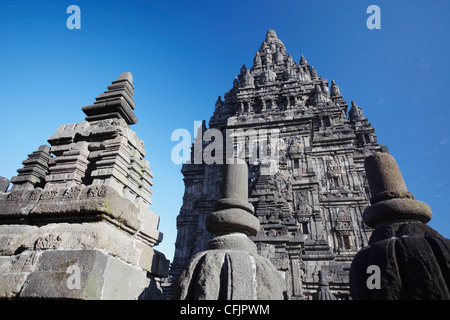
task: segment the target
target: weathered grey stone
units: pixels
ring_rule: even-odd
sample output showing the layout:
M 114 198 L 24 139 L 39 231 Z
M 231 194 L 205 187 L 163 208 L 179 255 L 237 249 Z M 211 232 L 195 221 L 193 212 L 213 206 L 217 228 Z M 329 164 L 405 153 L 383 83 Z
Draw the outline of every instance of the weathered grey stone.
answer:
M 362 222 L 362 214 L 369 203 L 370 194 L 364 171 L 364 159 L 370 154 L 388 150 L 377 142 L 375 131 L 355 102 L 353 110 L 347 115 L 348 105 L 335 81 L 329 86 L 328 80 L 319 77 L 316 69 L 302 56 L 299 63 L 295 62 L 274 30 L 269 30 L 255 57 L 252 68 L 242 67 L 233 82 L 233 87 L 216 101 L 208 127 L 203 123 L 194 142 L 190 163 L 184 164 L 182 168 L 185 186 L 182 208 L 177 219 L 177 236 L 175 253 L 170 273 L 175 278 L 187 262 L 196 254 L 204 250 L 212 237 L 210 227 L 203 228 L 204 221 L 214 219 L 209 214 L 220 206 L 222 173 L 219 164 L 200 163 L 202 152 L 205 159 L 213 143 L 203 138 L 207 128 L 221 131 L 227 149 L 237 153 L 240 145 L 248 166 L 248 197 L 261 226 L 251 238 L 255 243 L 273 246 L 273 250 L 266 252 L 272 262 L 283 276 L 287 288 L 287 299 L 312 299 L 318 287 L 318 272 L 323 269 L 331 276 L 330 289 L 337 298 L 346 299 L 349 295 L 348 270 L 353 257 L 360 248 L 366 247 L 372 230 Z M 280 143 L 272 148 L 267 147 L 269 138 Z M 220 156 L 223 151 L 219 147 L 216 151 L 216 157 L 225 160 L 225 156 Z M 266 137 L 266 147 L 259 141 L 260 137 Z M 245 230 L 250 235 L 253 226 Z
M 20 294 L 21 298 L 61 298 L 84 299 L 100 299 L 102 292 L 102 288 L 105 280 L 104 273 L 109 257 L 105 254 L 97 250 L 70 251 L 62 250 L 55 250 L 53 251 L 46 251 L 41 254 L 37 262 L 34 270 L 28 275 L 27 280 Z M 71 279 L 69 278 L 72 274 L 75 284 L 71 285 Z M 79 287 L 76 283 L 79 279 Z
M 415 200 L 413 195 L 408 192 L 401 173 L 395 160 L 390 154 L 384 153 L 379 153 L 367 157 L 365 161 L 365 167 L 372 196 L 371 201 L 372 205 L 365 210 L 363 215 L 363 219 L 366 224 L 372 227 L 391 221 L 407 220 L 420 221 L 426 223 L 432 218 L 432 212 L 428 205 L 422 202 Z
M 414 198 L 412 194 L 408 192 L 399 168 L 394 158 L 390 155 L 386 153 L 377 153 L 366 158 L 365 163 L 365 169 L 370 189 L 372 194 L 371 203 L 373 204 L 380 201 L 396 198 Z
M 326 280 L 323 270 L 319 271 L 319 286 L 315 295 L 314 296 L 314 300 L 336 300 L 336 297 L 331 293 L 327 279 Z
M 29 273 L 23 288 L 20 293 L 21 298 L 65 298 L 99 300 L 138 299 L 144 292 L 151 281 L 147 276 L 146 272 L 141 269 L 110 256 L 98 250 L 56 250 L 42 252 L 33 271 Z
M 411 220 L 416 220 L 425 223 L 431 220 L 432 214 L 431 208 L 425 203 L 417 200 L 406 198 L 399 198 L 397 199 L 391 199 L 378 202 L 372 205 L 365 210 L 363 216 L 363 220 L 368 226 L 375 227 L 380 224 L 388 223 L 388 221 Z
M 11 256 L 0 256 L 0 297 L 8 299 L 14 298 L 18 296 L 30 272 L 34 270 L 36 262 L 40 254 L 36 252 L 29 252 Z
M 356 255 L 352 263 L 350 274 L 351 294 L 354 300 L 433 300 L 450 299 L 448 280 L 450 273 L 450 240 L 444 238 L 431 228 L 420 222 L 401 222 L 387 224 L 376 228 L 370 240 L 370 246 L 363 249 Z M 380 271 L 379 278 L 380 284 L 379 289 L 372 289 L 367 285 L 368 277 L 373 274 L 367 272 L 369 266 L 378 266 Z
M 49 162 L 51 158 L 50 151 L 50 147 L 46 145 L 41 145 L 38 150 L 28 155 L 28 159 L 21 163 L 25 166 L 22 168 L 17 170 L 19 176 L 12 177 L 11 181 L 13 184 L 12 190 L 28 190 L 44 186 L 46 182 L 46 175 L 48 174 Z
M 8 256 L 13 255 L 17 252 L 21 251 L 28 246 L 27 242 L 29 242 L 33 234 L 40 228 L 36 226 L 24 225 L 16 224 L 18 225 L 0 225 L 0 256 Z
M 133 78 L 130 72 L 127 72 L 120 75 L 117 80 L 112 82 L 112 85 L 108 87 L 109 90 L 102 94 L 96 97 L 96 102 L 92 105 L 85 106 L 81 109 L 87 114 L 86 121 L 94 121 L 113 118 L 124 119 L 129 125 L 137 123 L 137 118 L 133 112 L 134 107 L 133 92 L 134 87 L 132 83 Z
M 229 231 L 229 230 L 233 230 L 237 232 L 241 232 L 247 235 L 255 235 L 259 229 L 259 222 L 257 218 L 253 216 L 245 215 L 241 215 L 241 209 L 233 209 L 224 209 L 213 213 L 206 218 L 205 225 L 206 229 L 210 232 L 218 235 L 223 234 Z
M 224 250 L 229 249 L 242 251 L 251 253 L 252 254 L 257 254 L 257 248 L 254 242 L 253 242 L 243 233 L 232 233 L 230 234 L 218 235 L 209 241 L 206 248 L 208 250 Z
M 172 299 L 195 300 L 266 300 L 283 299 L 283 291 L 280 286 L 281 282 L 277 271 L 273 265 L 267 260 L 263 258 L 256 253 L 250 254 L 246 251 L 232 250 L 229 248 L 210 250 L 196 254 L 187 268 L 182 271 L 174 286 Z
M 104 271 L 105 283 L 103 290 L 102 296 L 101 298 L 105 300 L 118 300 L 131 299 L 135 300 L 144 297 L 156 299 L 162 299 L 162 290 L 159 288 L 148 288 L 152 285 L 155 286 L 155 278 L 147 276 L 150 275 L 140 268 L 125 263 L 118 259 L 110 258 Z
M 118 192 L 108 186 L 80 186 L 76 185 L 68 188 L 54 188 L 27 190 L 8 191 L 4 200 L 0 200 L 0 216 L 13 216 L 19 219 L 23 216 L 27 216 L 31 219 L 38 221 L 52 221 L 56 216 L 63 217 L 72 221 L 83 221 L 102 218 L 112 221 L 115 224 L 121 226 L 132 234 L 138 233 L 149 242 L 153 244 L 158 244 L 162 239 L 162 234 L 157 230 L 159 222 L 159 217 L 147 208 L 144 203 L 137 205 L 128 199 L 123 198 Z
M 35 261 L 42 253 L 47 252 L 71 250 L 69 252 L 81 252 L 85 250 L 101 250 L 101 252 L 110 256 L 119 258 L 127 265 L 134 266 L 144 272 L 160 278 L 167 275 L 169 265 L 167 259 L 160 253 L 139 241 L 129 237 L 111 225 L 105 222 L 96 223 L 72 224 L 62 223 L 45 225 L 41 227 L 21 225 L 0 225 L 0 248 L 3 255 L 0 259 L 0 267 L 3 281 L 0 287 L 3 292 L 2 297 L 12 298 L 20 291 L 28 273 L 34 270 L 34 266 L 29 261 Z M 127 285 L 128 290 L 132 290 L 135 286 Z M 47 255 L 43 255 L 42 259 L 46 259 Z M 55 261 L 45 262 L 51 264 Z M 28 261 L 26 264 L 20 261 Z M 158 286 L 154 282 L 152 286 Z M 148 282 L 150 286 L 150 277 Z
M 408 193 L 399 169 L 393 157 L 387 154 L 378 154 L 367 157 L 365 165 L 373 198 L 372 205 L 367 208 L 363 216 L 364 221 L 375 228 L 369 241 L 369 245 L 357 253 L 351 265 L 350 276 L 351 295 L 354 299 L 375 300 L 406 300 L 415 299 L 419 300 L 450 299 L 450 240 L 443 237 L 430 227 L 424 224 L 431 219 L 431 209 L 424 203 L 416 200 Z
M 40 227 L 23 225 L 0 225 L 0 249 L 6 248 L 0 252 L 4 254 L 14 254 L 14 252 L 28 250 L 69 249 L 73 250 L 82 249 L 99 249 L 113 256 L 117 256 L 126 262 L 138 265 L 141 254 L 145 251 L 150 251 L 145 256 L 150 257 L 154 256 L 152 247 L 142 245 L 138 247 L 138 240 L 129 236 L 112 225 L 103 221 L 92 223 L 54 223 L 46 224 Z M 151 265 L 151 258 L 145 265 L 140 265 L 145 269 Z M 154 273 L 159 274 L 155 269 Z M 150 268 L 146 269 L 151 272 Z

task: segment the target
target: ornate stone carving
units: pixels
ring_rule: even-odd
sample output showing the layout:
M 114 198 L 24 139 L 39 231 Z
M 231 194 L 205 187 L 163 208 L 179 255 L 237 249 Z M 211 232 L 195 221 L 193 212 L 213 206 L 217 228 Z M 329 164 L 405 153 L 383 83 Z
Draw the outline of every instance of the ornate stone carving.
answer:
M 259 51 L 257 51 L 255 57 L 253 61 L 254 63 L 253 67 L 256 68 L 257 68 L 261 67 L 262 63 L 262 62 Z
M 22 195 L 22 192 L 18 191 L 13 191 L 9 192 L 9 193 L 6 198 L 6 201 L 12 201 L 10 202 L 17 201 L 18 201 Z
M 351 235 L 353 228 L 352 230 L 351 223 L 351 216 L 343 211 L 340 211 L 337 216 L 336 222 L 337 221 L 335 229 L 340 235 L 344 235 L 347 236 Z
M 18 170 L 18 176 L 12 178 L 13 188 L 4 194 L 0 188 L 0 230 L 2 247 L 0 251 L 0 260 L 14 268 L 3 268 L 0 283 L 0 298 L 103 299 L 124 299 L 161 298 L 162 294 L 159 284 L 160 278 L 167 275 L 168 262 L 165 256 L 152 248 L 162 241 L 162 234 L 158 231 L 159 217 L 147 208 L 151 201 L 152 172 L 145 156 L 144 144 L 128 126 L 135 123 L 132 77 L 128 72 L 122 74 L 108 87 L 108 91 L 98 96 L 94 104 L 83 108 L 87 116 L 86 121 L 62 125 L 48 140 L 51 146 L 43 145 L 23 162 L 24 167 Z M 80 288 L 76 290 L 67 290 L 67 268 L 79 262 L 82 272 Z M 27 270 L 21 270 L 19 261 L 31 257 Z M 14 280 L 14 291 L 11 291 L 10 279 Z
M 331 91 L 331 96 L 336 97 L 342 96 L 341 95 L 340 90 L 338 86 L 336 84 L 334 80 L 332 80 Z
M 174 284 L 172 299 L 201 300 L 214 300 L 218 299 L 235 300 L 283 299 L 283 286 L 277 270 L 268 260 L 257 254 L 256 246 L 247 236 L 256 234 L 259 229 L 259 221 L 253 214 L 253 206 L 247 202 L 248 188 L 248 179 L 247 164 L 242 160 L 236 163 L 224 165 L 222 198 L 216 202 L 214 212 L 207 216 L 205 226 L 208 231 L 216 235 L 207 245 L 206 251 L 198 253 L 182 271 Z M 224 278 L 223 269 L 228 270 L 228 274 Z
M 43 191 L 43 189 L 41 188 L 37 188 L 33 190 L 32 191 L 30 194 L 29 200 L 32 201 L 38 200 L 40 197 Z
M 361 215 L 356 214 L 351 226 L 357 226 L 348 237 L 339 233 L 346 231 L 346 221 L 337 222 L 337 214 L 331 209 L 337 207 L 346 212 L 362 212 L 369 202 L 367 195 L 362 192 L 360 186 L 364 185 L 363 156 L 386 149 L 377 143 L 373 129 L 367 121 L 347 121 L 347 105 L 335 83 L 328 90 L 328 80 L 319 78 L 316 71 L 302 55 L 299 65 L 286 53 L 286 49 L 274 31 L 269 30 L 254 59 L 252 70 L 242 69 L 234 88 L 225 93 L 225 100 L 221 108 L 216 108 L 209 122 L 210 128 L 225 130 L 269 130 L 280 128 L 278 140 L 287 142 L 287 147 L 280 147 L 277 160 L 270 162 L 259 156 L 249 167 L 249 200 L 255 207 L 255 216 L 259 219 L 261 226 L 258 234 L 250 239 L 258 244 L 267 243 L 276 244 L 277 252 L 272 262 L 284 276 L 288 285 L 287 297 L 292 298 L 312 298 L 315 293 L 317 271 L 323 266 L 333 277 L 333 286 L 330 290 L 339 298 L 348 298 L 348 275 L 349 257 L 367 244 L 370 229 L 363 227 Z M 185 164 L 182 169 L 186 191 L 183 200 L 183 206 L 177 219 L 178 230 L 177 243 L 180 247 L 176 249 L 171 274 L 176 276 L 192 255 L 186 254 L 193 248 L 195 253 L 204 250 L 211 235 L 201 228 L 201 224 L 206 218 L 206 212 L 213 211 L 213 204 L 218 198 L 215 181 L 221 181 L 222 177 L 219 172 L 204 164 L 192 165 Z M 247 90 L 243 87 L 244 77 L 248 72 L 256 79 L 254 88 Z M 368 135 L 365 144 L 352 144 L 355 135 Z M 302 277 L 303 291 L 298 284 L 291 287 L 293 277 Z M 204 204 L 200 210 L 193 206 L 194 201 Z M 248 101 L 254 101 L 254 109 L 248 108 Z M 186 225 L 195 226 L 196 231 L 188 230 Z M 303 277 L 298 267 L 303 262 Z M 296 254 L 291 254 L 294 247 Z
M 40 200 L 45 200 L 49 201 L 53 200 L 57 197 L 58 193 L 58 190 L 56 189 L 52 189 L 48 190 L 44 190 L 41 195 L 40 198 Z

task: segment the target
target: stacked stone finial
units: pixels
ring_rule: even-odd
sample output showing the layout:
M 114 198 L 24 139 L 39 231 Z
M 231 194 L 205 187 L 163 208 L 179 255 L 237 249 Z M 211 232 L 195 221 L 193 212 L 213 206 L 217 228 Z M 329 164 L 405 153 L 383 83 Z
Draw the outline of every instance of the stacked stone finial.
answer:
M 388 153 L 378 153 L 365 158 L 365 168 L 372 196 L 371 205 L 364 212 L 363 219 L 366 224 L 375 228 L 369 240 L 369 246 L 358 252 L 351 265 L 350 276 L 351 296 L 355 299 L 383 300 L 428 299 L 450 299 L 449 283 L 450 269 L 450 240 L 446 239 L 426 224 L 432 217 L 431 209 L 425 203 L 415 200 L 412 194 L 408 192 L 395 159 Z
M 134 114 L 135 105 L 133 97 L 134 92 L 133 77 L 130 72 L 125 72 L 120 75 L 108 88 L 104 93 L 97 96 L 94 104 L 82 107 L 83 112 L 87 115 L 86 120 L 90 122 L 105 119 L 115 118 L 120 119 L 124 119 L 128 125 L 131 125 L 137 123 L 137 118 Z
M 195 255 L 185 268 L 180 273 L 174 285 L 172 299 L 203 300 L 238 300 L 283 299 L 283 291 L 282 282 L 277 270 L 269 261 L 258 255 L 256 246 L 247 236 L 256 234 L 259 228 L 259 221 L 253 214 L 253 206 L 248 203 L 248 173 L 247 164 L 242 160 L 236 159 L 237 163 L 231 163 L 229 158 L 224 166 L 222 189 L 222 197 L 215 205 L 215 211 L 207 217 L 205 224 L 207 230 L 216 235 L 208 244 L 206 250 Z
M 108 186 L 135 203 L 151 204 L 151 188 L 153 175 L 148 161 L 144 159 L 145 155 L 144 143 L 139 139 L 134 131 L 130 129 L 129 125 L 136 123 L 137 119 L 133 112 L 134 107 L 133 94 L 133 78 L 130 72 L 124 72 L 109 87 L 107 92 L 98 96 L 94 104 L 81 108 L 87 115 L 85 122 L 74 123 L 60 126 L 55 134 L 50 137 L 51 151 L 56 157 L 53 161 L 54 165 L 49 167 L 50 172 L 46 179 L 46 188 L 53 187 L 68 187 L 76 185 Z
M 11 298 L 133 299 L 163 297 L 156 280 L 167 275 L 168 262 L 165 256 L 152 248 L 162 241 L 162 233 L 158 231 L 159 217 L 148 208 L 151 203 L 152 172 L 145 156 L 144 144 L 128 126 L 137 121 L 132 109 L 134 109 L 132 75 L 127 72 L 122 74 L 108 87 L 108 91 L 98 96 L 95 104 L 83 108 L 87 116 L 86 121 L 59 126 L 56 133 L 48 139 L 50 146 L 43 145 L 23 162 L 24 167 L 18 170 L 18 176 L 11 179 L 13 186 L 10 191 L 0 190 L 0 281 L 0 298 Z M 66 283 L 70 273 L 65 273 L 70 266 L 80 271 L 79 288 L 73 291 Z

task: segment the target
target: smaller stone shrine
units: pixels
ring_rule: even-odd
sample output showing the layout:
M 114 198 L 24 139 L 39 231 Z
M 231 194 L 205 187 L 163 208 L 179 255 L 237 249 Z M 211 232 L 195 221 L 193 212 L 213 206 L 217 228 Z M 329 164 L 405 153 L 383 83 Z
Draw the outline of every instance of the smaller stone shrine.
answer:
M 265 259 L 257 253 L 257 246 L 247 237 L 256 234 L 259 229 L 259 221 L 253 214 L 254 208 L 248 201 L 248 173 L 247 164 L 242 159 L 228 159 L 224 167 L 223 178 L 221 190 L 222 198 L 216 202 L 213 212 L 206 219 L 205 226 L 208 231 L 216 235 L 207 245 L 206 250 L 195 255 L 180 273 L 174 284 L 172 295 L 172 299 L 180 300 L 281 300 L 286 292 L 280 275 L 269 259 Z
M 133 76 L 127 71 L 114 80 L 106 92 L 98 96 L 93 104 L 82 108 L 87 115 L 86 121 L 63 125 L 48 140 L 50 146 L 42 145 L 23 162 L 23 166 L 11 180 L 13 185 L 10 191 L 0 190 L 0 298 L 61 298 L 84 299 L 163 299 L 162 291 L 159 285 L 160 278 L 167 276 L 169 263 L 163 254 L 152 248 L 162 241 L 162 233 L 158 231 L 159 217 L 148 208 L 151 203 L 152 172 L 145 156 L 144 144 L 130 128 L 137 120 L 134 114 Z
M 426 224 L 433 217 L 429 205 L 415 199 L 407 189 L 395 159 L 387 153 L 378 153 L 365 158 L 365 169 L 372 196 L 370 200 L 371 205 L 364 211 L 363 220 L 369 226 L 375 228 L 369 240 L 369 245 L 358 252 L 352 263 L 350 271 L 350 285 L 352 298 L 359 300 L 450 300 L 450 240 L 443 237 L 437 232 Z

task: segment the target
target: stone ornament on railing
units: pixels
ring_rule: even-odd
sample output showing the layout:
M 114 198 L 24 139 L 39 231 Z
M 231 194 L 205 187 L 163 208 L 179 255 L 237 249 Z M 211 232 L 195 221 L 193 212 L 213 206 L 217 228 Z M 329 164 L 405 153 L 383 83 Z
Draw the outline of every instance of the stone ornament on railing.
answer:
M 403 300 L 416 299 L 420 300 L 437 299 L 450 299 L 449 289 L 450 265 L 450 240 L 443 237 L 437 232 L 426 224 L 433 217 L 429 205 L 415 199 L 407 189 L 395 159 L 389 153 L 378 153 L 365 158 L 365 168 L 372 196 L 371 205 L 364 211 L 363 220 L 369 226 L 375 228 L 369 240 L 369 246 L 358 252 L 351 265 L 350 276 L 351 295 L 353 299 L 376 300 Z

